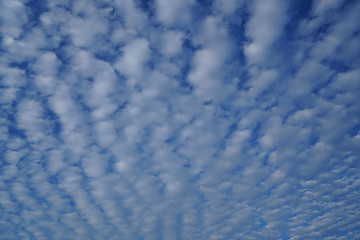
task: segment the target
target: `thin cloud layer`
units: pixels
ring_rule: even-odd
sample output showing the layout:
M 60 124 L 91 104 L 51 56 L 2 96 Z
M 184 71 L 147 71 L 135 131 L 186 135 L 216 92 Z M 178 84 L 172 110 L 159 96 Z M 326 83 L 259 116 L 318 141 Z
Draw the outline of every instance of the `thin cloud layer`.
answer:
M 305 239 L 360 239 L 359 191 L 360 183 L 360 98 L 360 49 L 358 15 L 360 3 L 355 1 L 235 1 L 165 1 L 161 0 L 147 1 L 134 0 L 104 1 L 23 1 L 14 0 L 0 2 L 0 107 L 0 239 Z

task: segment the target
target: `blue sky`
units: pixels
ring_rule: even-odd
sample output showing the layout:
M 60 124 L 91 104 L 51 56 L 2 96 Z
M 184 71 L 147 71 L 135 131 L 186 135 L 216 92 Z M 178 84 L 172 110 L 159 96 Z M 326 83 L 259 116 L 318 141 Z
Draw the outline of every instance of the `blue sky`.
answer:
M 360 1 L 329 0 L 309 1 L 262 0 L 252 1 L 228 0 L 11 0 L 0 3 L 0 239 L 119 239 L 123 240 L 194 239 L 214 240 L 219 239 L 360 239 L 360 27 L 359 23 Z

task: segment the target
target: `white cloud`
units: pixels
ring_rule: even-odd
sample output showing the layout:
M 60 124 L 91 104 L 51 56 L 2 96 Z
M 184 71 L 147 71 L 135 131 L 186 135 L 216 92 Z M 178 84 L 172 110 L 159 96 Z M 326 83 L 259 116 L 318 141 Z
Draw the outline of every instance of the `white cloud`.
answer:
M 264 60 L 268 59 L 268 55 L 271 49 L 271 45 L 280 35 L 282 31 L 287 19 L 286 14 L 286 6 L 285 2 L 279 0 L 275 0 L 267 1 L 260 0 L 254 2 L 253 10 L 253 14 L 250 20 L 247 25 L 246 35 L 250 38 L 251 43 L 244 47 L 244 52 L 246 57 L 249 64 L 264 63 Z
M 64 162 L 64 155 L 63 151 L 59 150 L 53 150 L 49 152 L 47 164 L 48 171 L 52 174 L 56 174 L 60 171 L 66 167 L 66 165 Z
M 28 140 L 32 142 L 36 143 L 40 141 L 45 137 L 45 133 L 42 129 L 47 129 L 46 124 L 46 123 L 43 119 L 43 111 L 42 107 L 39 102 L 32 100 L 25 100 L 19 105 L 18 114 L 18 124 L 20 128 L 25 129 L 27 136 Z
M 2 85 L 9 87 L 19 87 L 23 86 L 26 82 L 25 78 L 24 71 L 20 69 L 14 68 L 0 67 L 0 71 L 2 76 Z
M 231 94 L 232 88 L 233 88 L 232 81 L 225 79 L 222 69 L 225 68 L 228 60 L 232 45 L 228 38 L 227 29 L 222 24 L 222 20 L 215 17 L 208 17 L 203 22 L 201 30 L 201 35 L 195 37 L 195 43 L 204 46 L 199 50 L 195 51 L 192 61 L 192 68 L 188 76 L 189 82 L 193 84 L 196 95 L 205 101 L 215 100 L 216 101 L 222 100 Z M 222 41 L 221 45 L 217 44 Z
M 91 156 L 86 156 L 82 161 L 85 173 L 90 177 L 96 178 L 100 177 L 104 174 L 105 170 L 105 160 L 95 154 Z
M 343 7 L 341 1 L 319 1 L 306 8 L 301 1 L 291 6 L 279 0 L 249 2 L 239 1 L 152 1 L 53 1 L 35 11 L 36 3 L 1 3 L 5 10 L 0 30 L 7 32 L 1 42 L 0 71 L 1 110 L 0 123 L 0 230 L 2 237 L 12 239 L 66 239 L 69 235 L 76 239 L 286 239 L 359 239 L 357 218 L 359 178 L 359 88 L 359 62 L 356 58 L 358 25 L 355 20 L 360 4 L 348 1 Z M 14 19 L 17 14 L 25 16 Z
M 165 0 L 156 0 L 156 7 L 157 19 L 162 23 L 169 26 L 174 25 L 180 25 L 187 24 L 191 20 L 191 16 L 190 12 L 191 10 L 191 6 L 196 2 L 193 0 L 178 0 L 170 2 Z
M 37 73 L 47 75 L 53 76 L 56 75 L 59 62 L 55 54 L 51 52 L 45 52 L 45 53 L 41 55 L 41 56 L 37 61 L 33 68 Z
M 104 36 L 107 30 L 107 26 L 104 19 L 99 18 L 101 17 L 96 18 L 88 17 L 84 19 L 76 17 L 71 17 L 67 22 L 67 30 L 71 36 L 74 46 L 79 47 L 90 47 L 95 45 L 98 40 Z
M 129 77 L 131 79 L 128 81 L 139 81 L 138 77 L 142 77 L 144 65 L 148 60 L 150 52 L 148 40 L 144 39 L 140 38 L 141 39 L 136 39 L 132 41 L 124 47 L 122 56 L 116 64 L 115 67 L 123 74 Z
M 324 1 L 326 0 L 320 0 L 322 1 L 318 1 L 314 2 L 314 4 L 313 11 L 315 15 L 320 15 L 327 11 L 339 8 L 344 2 L 343 0 L 330 0 Z
M 260 94 L 261 94 L 270 87 L 273 82 L 275 82 L 278 75 L 277 71 L 273 69 L 269 70 L 265 70 L 261 72 L 260 72 L 258 76 L 254 76 L 253 80 L 249 82 L 250 87 L 249 94 L 253 96 L 257 96 Z
M 182 32 L 168 31 L 163 34 L 160 48 L 163 54 L 170 57 L 177 54 L 178 53 L 182 50 L 182 46 L 184 35 Z
M 222 62 L 221 61 L 221 57 L 219 60 L 216 50 L 210 49 L 204 49 L 196 52 L 194 59 L 194 70 L 190 73 L 189 77 L 189 81 L 195 86 L 195 90 L 199 96 L 207 100 L 211 100 L 221 88 L 219 70 L 221 67 Z
M 10 103 L 14 101 L 17 95 L 17 91 L 19 91 L 15 88 L 5 88 L 0 90 L 1 94 L 0 103 Z
M 0 29 L 0 32 L 1 30 L 3 36 L 14 38 L 18 38 L 21 34 L 22 32 L 22 28 L 28 20 L 24 4 L 19 1 L 16 0 L 12 1 L 6 1 L 1 3 L 0 6 L 0 14 L 2 22 Z
M 139 31 L 146 31 L 146 27 L 149 27 L 146 20 L 147 20 L 146 14 L 136 7 L 136 5 L 133 0 L 115 0 L 115 4 L 123 15 L 124 16 L 125 24 L 126 27 L 132 30 Z
M 219 11 L 224 14 L 226 15 L 230 15 L 234 13 L 237 9 L 237 8 L 243 4 L 243 2 L 242 1 L 230 0 L 218 0 L 213 4 L 215 5 L 214 9 L 215 11 Z

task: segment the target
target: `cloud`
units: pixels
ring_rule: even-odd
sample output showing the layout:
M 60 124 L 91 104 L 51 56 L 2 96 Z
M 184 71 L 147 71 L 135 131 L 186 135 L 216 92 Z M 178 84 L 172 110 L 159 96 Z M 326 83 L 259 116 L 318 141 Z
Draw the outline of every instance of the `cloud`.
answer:
M 187 0 L 183 1 L 177 0 L 170 3 L 168 1 L 162 0 L 156 0 L 156 7 L 157 19 L 162 23 L 167 26 L 188 24 L 191 19 L 191 15 L 190 13 L 192 5 L 194 5 L 195 1 L 191 0 Z
M 319 1 L 314 3 L 313 10 L 314 14 L 319 15 L 320 15 L 327 11 L 335 9 L 337 9 L 345 2 L 342 0 L 333 0 L 329 1 Z
M 216 1 L 215 0 L 214 7 L 214 11 L 218 11 L 225 15 L 230 15 L 234 13 L 237 9 L 237 8 L 243 4 L 243 2 L 241 1 L 230 0 L 222 1 L 218 1 L 220 0 Z
M 164 55 L 169 57 L 173 56 L 177 54 L 182 50 L 182 46 L 184 35 L 182 32 L 178 32 L 172 31 L 174 32 L 168 31 L 163 34 L 162 44 L 161 45 L 161 50 Z
M 136 81 L 134 80 L 137 79 L 142 75 L 144 65 L 147 61 L 150 53 L 148 40 L 144 39 L 135 39 L 124 47 L 124 51 L 123 55 L 116 64 L 115 66 L 120 72 L 129 77 L 134 77 L 130 80 Z
M 360 4 L 354 1 L 320 1 L 305 5 L 301 0 L 291 5 L 279 0 L 265 1 L 105 1 L 54 1 L 44 1 L 41 9 L 36 1 L 0 3 L 0 30 L 2 34 L 0 52 L 0 233 L 7 239 L 116 239 L 359 239 L 358 195 L 359 183 L 359 97 L 358 25 L 356 19 Z
M 1 5 L 1 18 L 2 22 L 0 31 L 1 31 L 3 36 L 6 38 L 18 38 L 22 32 L 22 28 L 25 24 L 27 21 L 27 16 L 25 7 L 23 3 L 19 1 L 13 1 L 9 2 L 2 2 Z
M 286 23 L 287 18 L 286 15 L 286 4 L 281 1 L 275 0 L 273 1 L 255 1 L 251 18 L 248 23 L 246 33 L 249 38 L 251 42 L 245 46 L 244 51 L 246 57 L 249 64 L 258 63 L 263 63 L 263 61 L 267 59 L 272 44 L 279 38 L 282 31 Z

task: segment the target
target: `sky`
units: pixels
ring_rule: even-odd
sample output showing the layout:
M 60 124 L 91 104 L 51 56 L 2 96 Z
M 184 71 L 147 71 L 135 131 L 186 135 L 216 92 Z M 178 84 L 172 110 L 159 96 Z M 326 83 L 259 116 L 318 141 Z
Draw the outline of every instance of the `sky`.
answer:
M 298 239 L 360 239 L 360 1 L 352 0 L 259 0 L 253 1 L 225 0 L 4 0 L 0 2 L 0 239 L 61 239 L 168 240 L 195 239 L 205 240 Z

